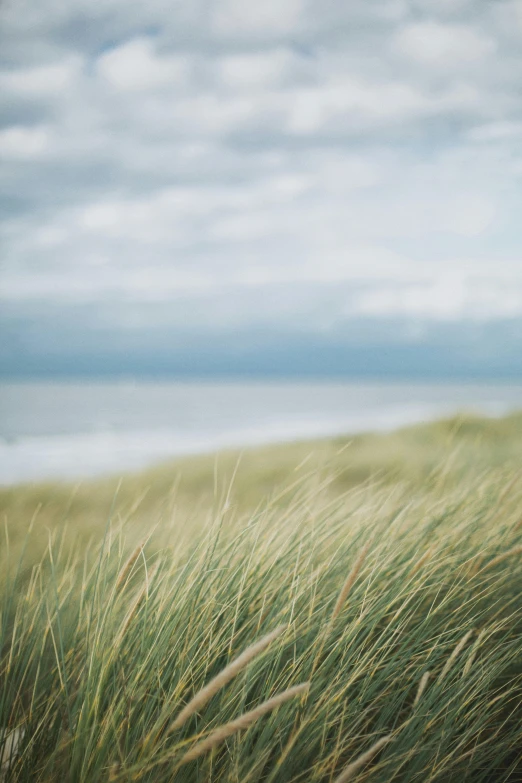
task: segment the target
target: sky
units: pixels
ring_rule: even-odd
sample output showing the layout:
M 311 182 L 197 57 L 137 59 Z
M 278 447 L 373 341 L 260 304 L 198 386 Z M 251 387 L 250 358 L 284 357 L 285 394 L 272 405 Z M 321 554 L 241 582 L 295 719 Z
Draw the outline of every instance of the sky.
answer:
M 25 375 L 234 375 L 521 378 L 522 370 L 522 0 L 147 0 L 3 0 L 0 12 L 0 373 L 5 377 Z

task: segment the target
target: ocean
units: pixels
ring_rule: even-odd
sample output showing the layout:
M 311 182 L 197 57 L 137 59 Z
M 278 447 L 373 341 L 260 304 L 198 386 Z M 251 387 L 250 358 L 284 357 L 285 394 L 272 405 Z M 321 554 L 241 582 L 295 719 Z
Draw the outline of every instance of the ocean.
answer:
M 53 479 L 66 480 L 132 471 L 181 455 L 208 452 L 227 447 L 241 447 L 371 430 L 388 430 L 407 424 L 462 412 L 474 412 L 497 416 L 522 407 L 522 385 L 358 383 L 217 383 L 141 382 L 0 383 L 0 484 L 4 485 Z

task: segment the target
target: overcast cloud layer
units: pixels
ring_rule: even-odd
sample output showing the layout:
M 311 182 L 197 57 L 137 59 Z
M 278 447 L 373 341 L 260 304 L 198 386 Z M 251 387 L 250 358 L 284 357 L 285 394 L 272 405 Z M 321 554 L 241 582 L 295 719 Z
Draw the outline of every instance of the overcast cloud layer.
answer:
M 195 371 L 285 371 L 299 355 L 298 367 L 311 369 L 306 345 L 314 347 L 318 373 L 371 349 L 374 375 L 391 340 L 395 346 L 385 361 L 410 374 L 426 362 L 425 345 L 444 375 L 444 355 L 460 345 L 452 360 L 455 370 L 467 355 L 471 374 L 521 373 L 522 301 L 522 0 L 208 0 L 5 0 L 0 9 L 0 152 L 1 256 L 0 327 L 5 337 L 0 353 L 4 373 L 72 370 L 151 372 L 191 367 L 189 357 L 199 351 Z M 220 340 L 205 354 L 210 335 Z M 252 360 L 252 352 L 277 359 Z M 222 349 L 224 365 L 214 360 Z

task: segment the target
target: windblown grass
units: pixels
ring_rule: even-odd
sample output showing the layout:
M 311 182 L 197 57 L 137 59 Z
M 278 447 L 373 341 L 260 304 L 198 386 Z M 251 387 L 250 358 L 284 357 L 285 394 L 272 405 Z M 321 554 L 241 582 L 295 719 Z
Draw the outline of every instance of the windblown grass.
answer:
M 409 468 L 343 484 L 338 475 L 349 459 L 332 446 L 333 460 L 307 461 L 308 472 L 283 472 L 279 490 L 255 491 L 256 474 L 237 471 L 235 490 L 212 494 L 200 509 L 190 536 L 179 516 L 161 522 L 153 536 L 123 511 L 105 515 L 105 529 L 87 550 L 83 534 L 74 545 L 70 531 L 55 525 L 45 553 L 35 562 L 30 536 L 42 534 L 36 519 L 21 561 L 23 545 L 12 547 L 0 604 L 0 756 L 6 781 L 87 783 L 110 781 L 275 783 L 369 781 L 517 781 L 522 779 L 522 481 L 517 465 L 502 450 L 519 455 L 519 438 L 476 443 L 476 451 L 451 439 L 435 450 L 439 463 L 410 472 Z M 408 430 L 402 449 L 427 436 Z M 184 492 L 182 509 L 189 508 L 190 493 Z M 301 447 L 289 447 L 294 458 Z

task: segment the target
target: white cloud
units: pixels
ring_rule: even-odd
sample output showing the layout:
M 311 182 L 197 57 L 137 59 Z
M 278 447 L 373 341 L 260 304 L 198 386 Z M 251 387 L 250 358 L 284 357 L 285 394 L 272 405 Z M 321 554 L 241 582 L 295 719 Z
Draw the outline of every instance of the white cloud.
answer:
M 296 56 L 287 49 L 281 47 L 274 50 L 254 53 L 242 53 L 225 56 L 217 63 L 221 82 L 231 89 L 244 89 L 276 87 L 283 84 L 299 74 L 299 67 Z
M 117 238 L 123 241 L 135 240 L 156 245 L 170 242 L 173 246 L 201 236 L 207 229 L 209 237 L 228 239 L 251 239 L 257 235 L 257 229 L 252 228 L 262 221 L 260 210 L 265 210 L 264 214 L 269 234 L 273 216 L 273 210 L 292 202 L 309 188 L 309 180 L 301 175 L 287 175 L 263 178 L 253 185 L 234 187 L 219 186 L 213 187 L 171 187 L 155 192 L 153 196 L 128 199 L 114 198 L 102 200 L 89 205 L 70 216 L 70 224 L 87 235 Z
M 518 48 L 520 44 L 520 37 L 522 30 L 522 0 L 504 0 L 504 1 L 491 4 L 488 8 L 490 16 L 488 20 L 493 27 L 500 31 L 507 41 L 514 43 Z
M 34 127 L 12 126 L 0 131 L 0 156 L 9 159 L 13 159 L 28 160 L 41 157 L 46 151 L 49 145 L 49 132 L 45 127 L 41 126 Z
M 346 77 L 337 79 L 335 83 L 320 87 L 297 89 L 289 101 L 287 125 L 288 131 L 299 135 L 312 134 L 329 128 L 340 133 L 350 130 L 361 130 L 371 126 L 384 127 L 421 118 L 457 112 L 474 112 L 479 102 L 477 93 L 472 87 L 457 84 L 446 90 L 432 94 L 422 91 L 411 85 L 397 81 L 371 83 L 354 78 Z
M 449 202 L 447 217 L 447 229 L 464 237 L 482 236 L 493 223 L 497 214 L 495 201 L 486 194 L 477 194 L 471 192 L 459 194 Z
M 495 51 L 495 42 L 483 32 L 478 32 L 465 25 L 453 25 L 432 21 L 411 23 L 398 32 L 393 42 L 394 50 L 417 63 L 433 65 L 441 69 L 451 68 L 460 63 L 475 63 Z
M 492 318 L 518 311 L 520 163 L 522 53 L 513 44 L 519 3 L 505 3 L 502 10 L 468 0 L 358 0 L 311 3 L 300 0 L 217 0 L 213 3 L 153 0 L 147 5 L 116 0 L 93 6 L 85 0 L 44 0 L 11 14 L 0 45 L 8 63 L 0 72 L 0 152 L 5 175 L 0 182 L 3 251 L 2 290 L 13 301 L 39 297 L 48 303 L 83 297 L 165 301 L 191 290 L 219 291 L 224 287 L 275 286 L 282 311 L 298 285 L 305 285 L 311 309 L 321 287 L 346 288 L 349 306 L 365 316 L 399 313 L 443 319 L 480 312 Z M 486 274 L 488 285 L 471 282 Z
M 522 122 L 510 121 L 501 121 L 497 122 L 493 122 L 478 126 L 470 130 L 468 134 L 468 138 L 473 141 L 482 142 L 495 142 L 508 140 L 520 141 L 522 138 Z
M 127 42 L 110 51 L 99 58 L 97 64 L 97 72 L 113 87 L 121 91 L 147 90 L 170 86 L 175 87 L 186 82 L 189 74 L 190 67 L 186 57 L 178 56 L 158 56 L 154 49 L 153 42 L 146 38 L 139 38 Z
M 302 12 L 302 0 L 263 0 L 263 2 L 244 2 L 244 0 L 222 0 L 215 4 L 214 23 L 217 32 L 229 36 L 242 35 L 247 37 L 258 38 L 267 35 L 279 35 L 294 31 L 301 18 Z
M 83 64 L 82 58 L 76 55 L 48 65 L 9 69 L 0 74 L 0 89 L 7 92 L 24 97 L 54 96 L 61 91 L 70 89 L 80 77 Z
M 467 279 L 461 276 L 449 275 L 435 280 L 431 284 L 378 287 L 366 291 L 357 297 L 351 309 L 351 314 L 381 318 L 392 317 L 411 317 L 417 319 L 424 319 L 448 321 L 459 321 L 463 319 L 486 320 L 497 318 L 512 318 L 522 316 L 522 280 L 518 280 L 518 287 L 499 285 L 495 278 L 485 281 Z
M 432 16 L 440 14 L 444 16 L 449 16 L 458 15 L 469 10 L 476 0 L 411 0 L 411 6 L 416 12 Z
M 522 0 L 509 0 L 506 4 L 507 8 L 514 18 L 518 23 L 518 27 L 522 32 Z

